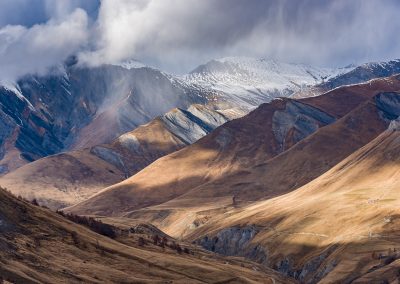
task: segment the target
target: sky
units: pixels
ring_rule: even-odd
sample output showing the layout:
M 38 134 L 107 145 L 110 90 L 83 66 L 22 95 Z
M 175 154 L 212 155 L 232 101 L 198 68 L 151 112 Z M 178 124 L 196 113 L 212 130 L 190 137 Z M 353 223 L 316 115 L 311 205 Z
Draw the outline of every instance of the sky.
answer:
M 76 55 L 82 65 L 96 66 L 108 63 L 116 63 L 134 59 L 172 73 L 182 74 L 190 71 L 198 65 L 215 58 L 231 56 L 244 56 L 274 59 L 286 62 L 301 63 L 319 66 L 336 67 L 373 61 L 381 61 L 400 58 L 400 1 L 396 0 L 203 0 L 0 0 L 0 80 L 13 80 L 29 73 L 45 74 L 52 66 L 60 64 L 71 55 Z

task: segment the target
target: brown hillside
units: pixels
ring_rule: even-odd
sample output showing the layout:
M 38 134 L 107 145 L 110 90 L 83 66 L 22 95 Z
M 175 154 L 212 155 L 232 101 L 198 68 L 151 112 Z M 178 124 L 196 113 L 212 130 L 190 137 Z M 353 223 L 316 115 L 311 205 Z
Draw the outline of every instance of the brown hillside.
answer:
M 242 231 L 250 226 L 254 231 L 252 237 L 242 243 L 240 248 L 243 255 L 258 245 L 257 253 L 250 257 L 308 283 L 314 283 L 319 280 L 324 283 L 396 283 L 400 266 L 399 227 L 399 212 L 398 208 L 400 167 L 400 131 L 389 130 L 347 158 L 323 175 L 297 190 L 269 200 L 256 203 L 244 208 L 217 217 L 197 230 L 189 239 L 198 239 L 205 247 L 224 254 L 233 254 L 231 246 L 236 244 L 229 239 L 235 230 Z M 266 254 L 268 258 L 260 258 Z M 214 237 L 218 237 L 218 243 Z
M 269 269 L 264 268 L 254 263 L 237 258 L 226 258 L 211 254 L 189 245 L 182 245 L 190 250 L 179 252 L 170 248 L 172 241 L 170 237 L 164 249 L 152 243 L 153 235 L 146 236 L 147 232 L 152 232 L 151 228 L 144 227 L 139 231 L 123 237 L 118 237 L 114 240 L 96 233 L 84 227 L 71 222 L 59 215 L 50 211 L 17 199 L 0 189 L 0 279 L 15 283 L 163 283 L 167 282 L 180 283 L 291 283 L 292 281 Z M 145 241 L 138 241 L 136 234 L 140 235 Z M 135 226 L 134 231 L 139 230 Z
M 191 213 L 185 222 L 177 221 L 180 225 L 174 225 L 169 229 L 171 220 L 165 221 L 165 217 L 177 210 L 179 216 L 193 206 L 196 212 L 231 206 L 233 196 L 237 196 L 239 201 L 245 201 L 271 197 L 292 190 L 318 176 L 355 150 L 364 145 L 381 133 L 388 125 L 379 116 L 372 97 L 386 85 L 388 91 L 400 88 L 398 77 L 393 77 L 388 80 L 378 80 L 373 84 L 342 88 L 317 98 L 302 100 L 276 100 L 269 104 L 264 104 L 245 117 L 227 123 L 193 145 L 158 160 L 134 176 L 120 183 L 107 188 L 95 196 L 67 210 L 75 213 L 114 216 L 125 216 L 145 218 L 155 222 L 174 236 L 180 235 L 198 217 Z M 334 123 L 317 131 L 324 123 L 326 112 L 322 112 L 329 104 L 324 102 L 324 97 L 332 107 L 328 118 L 338 117 L 347 111 L 351 113 Z M 315 133 L 304 133 L 303 123 L 305 120 L 315 127 Z M 145 213 L 136 211 L 145 207 Z M 180 219 L 173 217 L 172 223 Z M 295 117 L 294 124 L 289 118 Z M 307 137 L 303 142 L 296 143 Z M 343 100 L 348 97 L 348 103 Z M 277 156 L 288 148 L 289 150 Z M 294 143 L 296 147 L 291 151 Z

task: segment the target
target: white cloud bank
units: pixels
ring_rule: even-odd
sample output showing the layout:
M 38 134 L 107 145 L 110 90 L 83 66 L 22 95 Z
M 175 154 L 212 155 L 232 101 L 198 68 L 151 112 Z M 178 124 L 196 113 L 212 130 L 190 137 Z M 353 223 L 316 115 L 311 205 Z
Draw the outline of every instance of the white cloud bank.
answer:
M 43 22 L 31 26 L 6 25 L 0 21 L 0 77 L 14 78 L 27 73 L 36 72 L 45 72 L 48 67 L 60 62 L 72 54 L 78 54 L 81 63 L 92 65 L 116 62 L 134 58 L 170 71 L 184 72 L 211 58 L 236 55 L 274 58 L 285 61 L 309 63 L 319 65 L 344 65 L 348 63 L 390 59 L 400 56 L 400 38 L 397 33 L 400 28 L 400 2 L 393 0 L 338 0 L 334 1 L 312 0 L 291 1 L 245 0 L 103 0 L 99 2 L 95 0 L 43 0 L 43 10 L 36 7 L 32 13 L 43 14 L 49 17 Z M 31 2 L 32 7 L 38 0 L 15 0 L 14 3 Z M 0 0 L 0 12 L 4 1 L 12 8 L 11 0 Z M 16 23 L 15 17 L 8 22 Z
M 45 73 L 49 67 L 56 65 L 63 61 L 69 55 L 79 51 L 86 45 L 88 37 L 88 20 L 87 15 L 82 9 L 77 9 L 66 17 L 62 17 L 60 20 L 52 19 L 44 24 L 38 24 L 28 28 L 19 25 L 7 26 L 0 29 L 0 78 L 3 80 L 14 80 L 23 75 L 30 73 Z

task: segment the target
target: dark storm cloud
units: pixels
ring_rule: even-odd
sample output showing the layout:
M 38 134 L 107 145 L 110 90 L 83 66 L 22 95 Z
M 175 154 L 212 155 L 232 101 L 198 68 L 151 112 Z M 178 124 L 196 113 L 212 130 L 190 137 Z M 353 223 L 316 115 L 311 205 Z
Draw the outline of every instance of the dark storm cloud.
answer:
M 259 57 L 269 57 L 284 61 L 336 66 L 374 60 L 385 60 L 399 56 L 400 39 L 397 34 L 400 27 L 400 1 L 392 0 L 337 0 L 333 1 L 311 0 L 283 0 L 279 1 L 257 0 L 102 0 L 100 5 L 98 1 L 59 0 L 0 0 L 0 16 L 4 16 L 0 22 L 0 65 L 3 70 L 5 56 L 10 64 L 16 57 L 26 59 L 24 64 L 15 63 L 13 74 L 43 70 L 51 63 L 58 61 L 72 53 L 78 54 L 81 62 L 85 64 L 95 65 L 105 63 L 112 63 L 134 58 L 169 71 L 184 72 L 199 64 L 212 58 L 237 55 Z M 56 44 L 64 35 L 56 31 L 62 27 L 68 39 L 62 45 Z M 48 43 L 36 39 L 45 38 L 48 30 L 53 34 Z M 22 44 L 31 47 L 33 51 L 26 53 L 23 48 L 18 49 Z M 23 25 L 23 31 L 6 25 Z M 23 17 L 30 6 L 29 17 Z M 40 43 L 32 46 L 31 41 Z M 0 71 L 0 76 L 8 72 Z M 35 6 L 31 3 L 43 3 Z M 45 58 L 50 54 L 51 60 Z

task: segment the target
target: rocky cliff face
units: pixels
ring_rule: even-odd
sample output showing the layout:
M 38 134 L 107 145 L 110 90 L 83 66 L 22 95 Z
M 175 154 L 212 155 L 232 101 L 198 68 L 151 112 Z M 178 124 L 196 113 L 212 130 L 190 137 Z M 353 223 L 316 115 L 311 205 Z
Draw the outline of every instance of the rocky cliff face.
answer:
M 252 243 L 257 234 L 261 230 L 255 225 L 248 225 L 243 227 L 237 226 L 224 229 L 219 232 L 213 237 L 206 236 L 195 243 L 210 251 L 227 256 L 241 256 L 247 258 L 264 265 L 273 267 L 276 270 L 285 275 L 293 278 L 302 282 L 311 283 L 317 283 L 332 270 L 337 265 L 334 260 L 324 263 L 329 256 L 333 253 L 337 246 L 332 246 L 326 249 L 316 256 L 310 259 L 301 266 L 296 265 L 293 259 L 289 256 L 284 256 L 279 260 L 272 263 L 268 256 L 267 250 L 260 245 Z
M 395 120 L 399 117 L 400 113 L 400 98 L 399 93 L 395 92 L 382 92 L 377 95 L 374 99 L 375 102 L 380 112 L 381 118 L 385 120 L 386 121 L 390 121 Z
M 260 263 L 265 263 L 267 260 L 267 255 L 263 249 L 263 248 L 257 245 L 251 244 L 251 242 L 256 235 L 260 229 L 253 225 L 250 225 L 242 227 L 237 226 L 224 229 L 217 233 L 216 237 L 210 237 L 206 236 L 203 238 L 197 241 L 197 243 L 207 250 L 215 252 L 219 254 L 230 256 L 241 256 L 249 258 Z
M 332 123 L 336 120 L 334 117 L 316 108 L 298 101 L 288 101 L 284 110 L 276 111 L 273 116 L 272 123 L 273 131 L 276 139 L 282 152 L 293 145 L 316 131 L 321 127 Z

